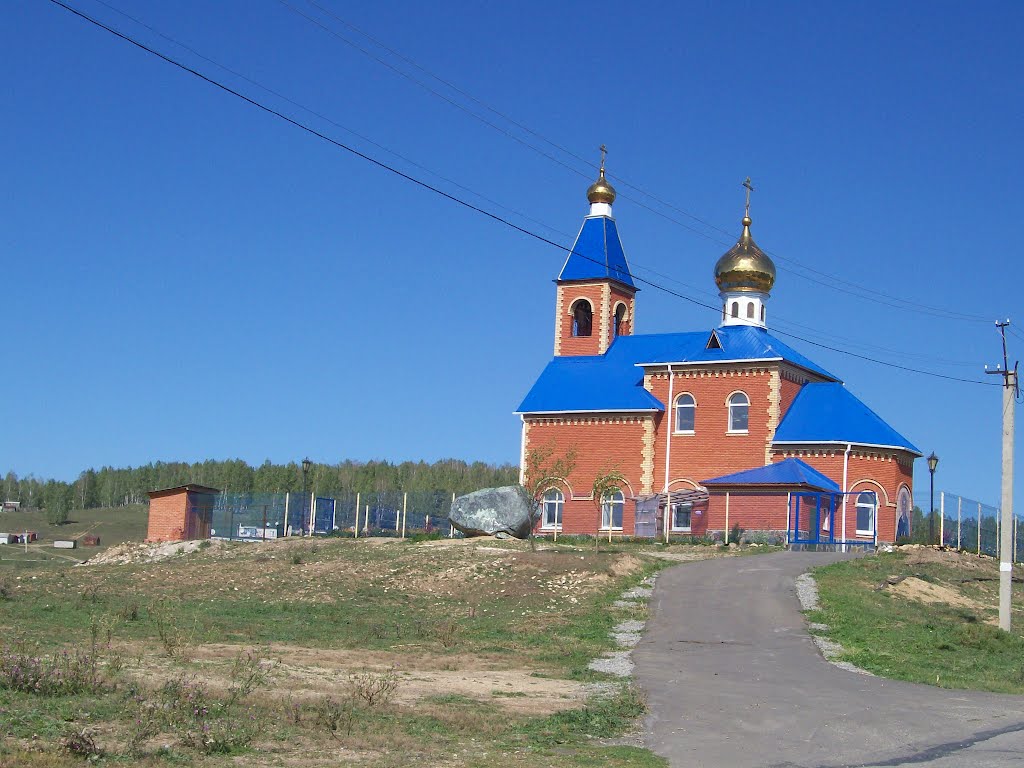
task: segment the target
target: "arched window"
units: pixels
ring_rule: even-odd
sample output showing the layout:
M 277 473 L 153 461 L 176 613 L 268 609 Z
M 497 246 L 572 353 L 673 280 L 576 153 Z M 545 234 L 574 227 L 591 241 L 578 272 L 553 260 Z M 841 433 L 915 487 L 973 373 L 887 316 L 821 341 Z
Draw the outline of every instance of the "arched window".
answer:
M 588 337 L 592 335 L 592 309 L 590 303 L 584 299 L 578 299 L 572 306 L 572 312 L 573 322 L 572 335 L 579 337 Z
M 695 401 L 692 395 L 685 393 L 679 396 L 676 401 L 675 414 L 675 431 L 683 433 L 693 433 L 695 429 Z
M 875 516 L 877 504 L 877 498 L 875 493 L 871 492 L 862 492 L 857 496 L 856 511 L 856 533 L 859 535 L 873 535 L 875 527 Z
M 749 398 L 742 392 L 738 392 L 729 397 L 728 403 L 728 432 L 735 432 L 744 433 L 748 431 L 749 415 Z
M 753 302 L 748 302 L 747 309 L 747 319 L 754 319 L 755 315 L 755 306 Z
M 603 530 L 622 530 L 623 522 L 624 497 L 621 491 L 616 491 L 615 493 L 605 496 L 602 503 L 602 522 L 601 526 Z
M 544 493 L 542 505 L 543 503 L 542 529 L 560 530 L 562 525 L 562 513 L 564 502 L 564 496 L 560 490 L 553 488 Z
M 739 306 L 738 302 L 733 302 L 731 308 L 731 315 L 734 319 L 739 317 Z
M 625 324 L 626 306 L 620 303 L 616 308 L 614 316 L 614 336 L 623 335 L 626 331 Z
M 763 324 L 765 320 L 765 305 L 761 304 L 760 315 L 760 319 Z

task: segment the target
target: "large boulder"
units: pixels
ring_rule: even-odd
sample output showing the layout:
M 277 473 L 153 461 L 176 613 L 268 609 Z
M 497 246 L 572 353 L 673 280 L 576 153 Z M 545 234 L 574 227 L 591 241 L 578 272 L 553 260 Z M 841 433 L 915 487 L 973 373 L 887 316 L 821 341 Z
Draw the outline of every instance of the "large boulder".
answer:
M 467 536 L 494 535 L 502 532 L 521 539 L 529 535 L 532 525 L 530 503 L 517 485 L 496 488 L 487 488 L 458 497 L 453 502 L 449 518 L 452 525 Z

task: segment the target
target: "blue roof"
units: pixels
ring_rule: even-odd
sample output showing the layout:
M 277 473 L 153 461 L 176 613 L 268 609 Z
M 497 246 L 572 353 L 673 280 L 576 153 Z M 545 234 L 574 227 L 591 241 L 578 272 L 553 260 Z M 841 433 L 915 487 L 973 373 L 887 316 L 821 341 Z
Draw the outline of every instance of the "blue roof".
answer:
M 922 455 L 916 447 L 852 394 L 840 383 L 826 382 L 805 384 L 794 400 L 776 431 L 774 438 L 774 443 L 841 443 L 901 448 Z
M 708 480 L 701 481 L 701 485 L 710 486 L 773 485 L 806 487 L 824 491 L 839 492 L 841 489 L 837 483 L 801 460 L 794 458 L 789 458 L 777 463 L 751 469 Z
M 602 411 L 664 411 L 664 405 L 643 387 L 643 371 L 637 367 L 640 363 L 673 362 L 713 363 L 719 361 L 784 360 L 825 377 L 835 379 L 832 375 L 772 336 L 764 329 L 742 326 L 715 328 L 722 349 L 706 349 L 712 331 L 624 336 L 617 337 L 604 356 L 556 357 L 550 361 L 518 409 L 516 413 L 548 413 Z
M 780 359 L 838 382 L 838 378 L 762 328 L 751 326 L 738 325 L 718 327 L 715 331 L 722 348 L 708 348 L 710 333 L 704 332 L 699 333 L 665 334 L 666 344 L 652 355 L 636 362 L 657 364 L 695 362 L 700 363 L 710 363 L 724 361 L 775 360 Z
M 560 281 L 603 279 L 610 278 L 635 288 L 629 269 L 614 219 L 606 216 L 587 216 L 574 244 L 558 277 Z

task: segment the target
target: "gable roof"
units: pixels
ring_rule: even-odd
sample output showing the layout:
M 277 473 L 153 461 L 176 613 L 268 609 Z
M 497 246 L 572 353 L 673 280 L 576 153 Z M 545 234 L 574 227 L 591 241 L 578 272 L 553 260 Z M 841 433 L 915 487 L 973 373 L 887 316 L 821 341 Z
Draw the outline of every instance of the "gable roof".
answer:
M 837 492 L 841 490 L 838 484 L 803 461 L 795 458 L 789 458 L 780 462 L 731 474 L 700 482 L 705 486 L 781 486 L 806 488 L 824 491 Z
M 662 348 L 654 351 L 651 356 L 638 361 L 637 365 L 660 365 L 680 363 L 699 363 L 708 364 L 720 362 L 747 361 L 785 361 L 833 381 L 839 381 L 838 378 L 762 328 L 751 326 L 721 326 L 713 331 L 721 346 L 709 345 L 709 335 L 705 332 L 662 335 L 666 341 Z
M 838 382 L 806 383 L 797 395 L 775 433 L 774 444 L 811 443 L 825 443 L 852 444 L 903 449 L 920 456 L 921 452 L 908 440 L 900 434 Z
M 635 288 L 617 230 L 615 220 L 607 216 L 588 216 L 584 220 L 582 227 L 557 279 L 561 281 L 571 281 L 601 279 L 613 279 L 625 285 Z
M 618 336 L 603 356 L 557 357 L 550 361 L 516 411 L 521 414 L 625 411 L 664 411 L 666 406 L 643 387 L 643 370 L 637 366 L 663 364 L 667 362 L 706 364 L 720 362 L 758 360 L 786 361 L 823 377 L 835 379 L 832 375 L 760 328 L 733 326 L 714 329 L 722 348 L 707 349 L 709 333 L 705 331 L 681 333 Z

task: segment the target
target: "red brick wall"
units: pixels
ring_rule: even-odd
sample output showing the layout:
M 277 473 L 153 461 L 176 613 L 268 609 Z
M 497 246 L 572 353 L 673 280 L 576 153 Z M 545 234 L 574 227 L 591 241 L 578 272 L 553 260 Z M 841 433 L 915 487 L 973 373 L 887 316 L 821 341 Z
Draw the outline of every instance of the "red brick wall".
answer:
M 629 484 L 623 491 L 626 500 L 623 517 L 623 532 L 632 536 L 635 510 L 630 498 L 640 494 L 644 424 L 642 418 L 603 416 L 560 420 L 528 420 L 526 449 L 549 445 L 553 439 L 557 446 L 554 458 L 561 456 L 572 446 L 576 447 L 575 467 L 562 490 L 565 495 L 565 504 L 563 508 L 563 533 L 594 533 L 600 522 L 599 513 L 590 497 L 594 481 L 597 476 L 613 469 L 621 472 Z
M 706 371 L 704 375 L 695 376 L 675 375 L 673 390 L 673 399 L 686 391 L 696 399 L 694 435 L 672 435 L 670 482 L 686 479 L 698 483 L 708 479 L 764 465 L 767 441 L 769 437 L 770 374 L 763 368 L 739 375 L 718 371 Z M 654 491 L 661 491 L 664 487 L 666 444 L 666 430 L 674 427 L 674 416 L 671 412 L 658 420 L 654 444 Z M 748 434 L 728 434 L 728 418 L 727 399 L 734 391 L 743 391 L 750 399 Z M 651 377 L 652 394 L 669 406 L 669 381 L 667 375 Z
M 614 318 L 616 306 L 623 303 L 627 309 L 621 330 L 619 335 L 629 335 L 633 334 L 634 322 L 633 316 L 635 309 L 635 302 L 633 293 L 622 288 L 615 283 L 611 284 L 609 311 L 610 315 L 607 330 L 605 349 L 615 341 L 615 331 Z
M 146 541 L 178 541 L 183 539 L 186 519 L 187 492 L 183 490 L 176 492 L 150 498 L 149 509 L 148 528 Z
M 566 284 L 556 287 L 560 297 L 556 304 L 556 331 L 559 344 L 556 348 L 556 354 L 561 356 L 582 355 L 598 355 L 601 351 L 601 323 L 603 303 L 603 286 L 595 284 Z M 592 335 L 588 337 L 573 337 L 573 323 L 572 306 L 580 297 L 590 300 L 593 312 Z
M 879 507 L 877 511 L 876 526 L 879 542 L 892 542 L 895 538 L 896 516 L 896 500 L 899 487 L 904 483 L 912 492 L 912 460 L 908 453 L 882 450 L 859 449 L 855 446 L 850 455 L 847 478 L 849 492 L 873 491 L 877 493 Z M 829 447 L 814 451 L 777 452 L 773 456 L 774 463 L 790 456 L 794 456 L 804 461 L 842 486 L 845 447 Z M 846 520 L 846 538 L 851 539 L 872 537 L 856 535 L 856 496 L 847 497 Z M 837 527 L 836 536 L 841 536 L 841 507 L 836 514 Z
M 707 529 L 713 531 L 723 531 L 730 530 L 737 525 L 745 531 L 785 531 L 788 527 L 788 493 L 772 494 L 766 493 L 750 494 L 730 492 L 728 500 L 728 521 L 726 517 L 726 493 L 716 491 L 710 495 L 707 519 Z

